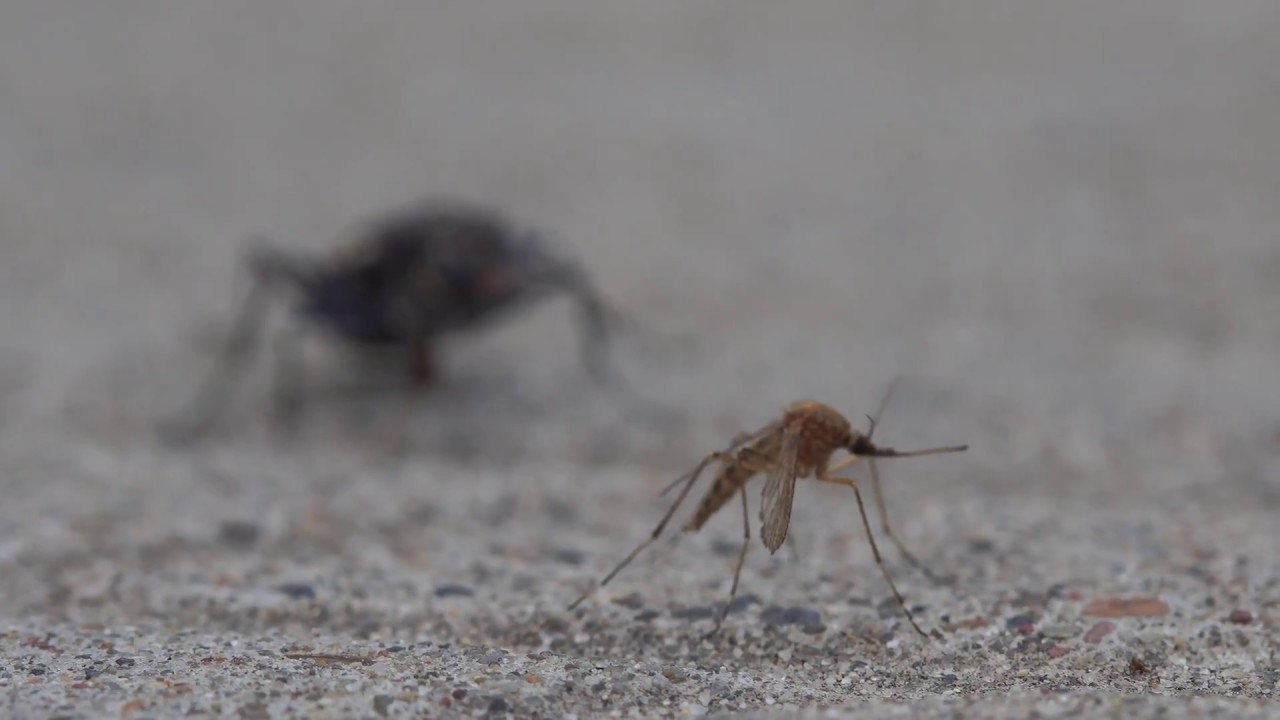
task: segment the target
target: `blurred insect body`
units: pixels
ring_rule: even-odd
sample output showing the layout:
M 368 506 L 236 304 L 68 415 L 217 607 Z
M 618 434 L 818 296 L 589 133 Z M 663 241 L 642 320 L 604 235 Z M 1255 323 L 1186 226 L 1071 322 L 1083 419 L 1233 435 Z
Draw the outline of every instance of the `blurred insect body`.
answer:
M 234 379 L 257 344 L 269 300 L 279 291 L 291 291 L 298 301 L 295 310 L 307 325 L 358 348 L 401 352 L 412 379 L 422 386 L 436 379 L 435 346 L 446 336 L 478 330 L 555 295 L 572 296 L 581 315 L 580 338 L 582 356 L 592 378 L 602 382 L 609 375 L 603 353 L 613 330 L 631 321 L 604 302 L 584 270 L 577 263 L 555 252 L 544 234 L 516 226 L 492 209 L 455 201 L 430 200 L 368 224 L 354 240 L 327 257 L 313 257 L 257 239 L 246 260 L 254 283 L 222 356 L 198 396 L 192 423 L 182 425 L 178 434 L 188 436 L 207 430 L 219 415 Z
M 856 429 L 836 410 L 820 402 L 804 401 L 791 404 L 780 418 L 754 432 L 738 436 L 728 448 L 708 454 L 694 469 L 674 481 L 662 491 L 663 495 L 682 485 L 679 495 L 653 531 L 596 586 L 604 586 L 647 547 L 658 539 L 704 469 L 713 462 L 721 463 L 721 471 L 682 530 L 695 533 L 737 494 L 741 499 L 745 533 L 735 568 L 729 598 L 708 636 L 719 630 L 735 597 L 750 538 L 746 484 L 757 475 L 766 475 L 759 514 L 762 542 L 773 555 L 787 538 L 796 480 L 810 477 L 820 482 L 847 486 L 854 491 L 861 519 L 876 562 L 902 610 L 916 631 L 924 636 L 888 572 L 871 531 L 858 480 L 835 475 L 866 457 L 883 530 L 910 563 L 933 577 L 898 540 L 890 528 L 875 458 L 908 457 L 965 451 L 969 445 L 950 446 L 911 451 L 899 451 L 872 443 L 876 419 L 869 415 L 870 427 L 865 435 Z M 594 586 L 567 607 L 572 611 L 592 593 Z M 831 465 L 832 454 L 844 449 L 850 456 Z M 882 412 L 894 387 L 892 383 L 877 414 Z

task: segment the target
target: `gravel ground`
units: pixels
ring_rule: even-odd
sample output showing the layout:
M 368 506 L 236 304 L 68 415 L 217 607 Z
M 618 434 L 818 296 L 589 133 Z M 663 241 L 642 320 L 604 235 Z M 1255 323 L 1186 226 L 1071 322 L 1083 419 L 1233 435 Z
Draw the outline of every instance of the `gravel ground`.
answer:
M 1268 0 L 1136 2 L 766 3 L 466 3 L 124 0 L 67 4 L 13 0 L 0 6 L 0 685 L 9 717 L 502 717 L 769 715 L 896 717 L 1275 716 L 1280 607 L 1280 314 L 1280 44 L 1280 8 Z M 585 383 L 564 302 L 533 309 L 520 321 L 450 345 L 443 384 L 425 395 L 361 390 L 363 367 L 313 345 L 306 375 L 313 400 L 300 431 L 285 436 L 271 420 L 266 360 L 244 381 L 225 432 L 189 449 L 161 443 L 155 427 L 185 406 L 223 335 L 244 282 L 236 263 L 252 232 L 318 250 L 366 216 L 432 193 L 480 199 L 563 236 L 619 305 L 680 344 L 628 338 L 617 359 L 640 396 L 620 396 Z M 798 555 L 751 546 L 737 602 L 720 636 L 702 638 L 727 593 L 742 528 L 735 508 L 692 535 L 673 533 L 572 613 L 564 606 L 649 533 L 666 506 L 659 490 L 709 451 L 800 398 L 818 398 L 860 420 L 896 375 L 904 377 L 876 439 L 899 448 L 970 442 L 967 454 L 882 463 L 895 530 L 943 581 L 924 578 L 884 542 L 888 566 L 930 638 L 913 633 L 877 570 L 847 490 L 802 483 L 792 521 Z

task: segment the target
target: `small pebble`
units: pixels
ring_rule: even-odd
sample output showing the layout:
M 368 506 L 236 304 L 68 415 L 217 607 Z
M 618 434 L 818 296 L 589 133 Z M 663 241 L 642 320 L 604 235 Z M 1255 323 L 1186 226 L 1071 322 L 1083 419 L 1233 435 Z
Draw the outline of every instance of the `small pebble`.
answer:
M 992 540 L 985 538 L 972 538 L 969 543 L 969 547 L 970 551 L 976 554 L 988 553 L 994 550 L 995 545 Z
M 1228 616 L 1228 621 L 1235 624 L 1247 625 L 1253 622 L 1253 615 L 1248 609 L 1233 609 Z
M 1006 628 L 1010 630 L 1019 630 L 1025 626 L 1030 625 L 1034 626 L 1035 619 L 1034 615 L 1027 613 L 1023 613 L 1014 616 L 1006 621 Z
M 577 507 L 567 502 L 553 498 L 549 498 L 543 504 L 543 510 L 551 520 L 560 525 L 568 525 L 576 523 L 579 518 L 579 511 Z
M 760 597 L 753 593 L 749 593 L 735 598 L 730 605 L 729 614 L 733 614 L 741 612 L 751 605 L 756 605 L 761 603 Z
M 508 703 L 502 697 L 495 697 L 490 700 L 488 708 L 489 713 L 501 713 L 506 712 L 510 709 Z
M 1115 623 L 1108 621 L 1100 621 L 1088 630 L 1083 639 L 1086 643 L 1093 644 L 1098 644 L 1108 635 L 1116 629 Z
M 1041 633 L 1046 637 L 1051 639 L 1060 640 L 1068 639 L 1074 637 L 1080 633 L 1080 629 L 1075 626 L 1067 624 L 1054 624 L 1043 627 Z
M 819 612 L 810 608 L 798 607 L 783 608 L 779 606 L 770 606 L 760 613 L 760 619 L 764 624 L 774 626 L 797 625 L 807 628 L 822 625 L 822 618 Z
M 634 592 L 628 595 L 611 599 L 613 603 L 633 610 L 640 610 L 643 606 L 643 598 L 638 592 Z
M 381 628 L 381 624 L 376 618 L 367 618 L 360 621 L 355 630 L 356 636 L 364 639 L 368 639 Z
M 226 545 L 238 548 L 246 548 L 256 543 L 261 535 L 261 530 L 258 525 L 245 521 L 228 521 L 221 524 L 219 528 L 219 540 Z
M 968 630 L 973 630 L 987 627 L 991 624 L 984 616 L 976 616 L 974 617 L 959 621 L 955 624 L 957 628 Z
M 741 552 L 741 542 L 729 542 L 721 540 L 714 540 L 711 545 L 711 550 L 716 554 L 723 557 L 735 557 Z
M 553 616 L 546 619 L 543 624 L 543 630 L 547 632 L 556 633 L 563 633 L 568 631 L 570 627 L 569 623 L 561 617 Z
M 687 677 L 687 673 L 681 668 L 673 666 L 666 666 L 661 672 L 662 676 L 673 683 L 678 683 L 684 681 Z
M 374 710 L 379 716 L 386 717 L 389 715 L 389 709 L 396 699 L 394 696 L 383 694 L 375 696 L 372 701 Z
M 1168 614 L 1170 610 L 1168 604 L 1157 598 L 1112 598 L 1092 601 L 1083 611 L 1085 615 L 1109 618 L 1134 617 L 1144 618 L 1149 617 L 1160 617 Z
M 276 587 L 278 591 L 292 599 L 298 600 L 305 599 L 312 599 L 316 597 L 316 593 L 314 589 L 311 585 L 304 583 L 286 583 Z
M 688 608 L 679 608 L 671 610 L 671 615 L 678 619 L 694 621 L 708 619 L 710 619 L 716 616 L 716 610 L 709 606 L 697 606 Z
M 440 586 L 436 589 L 434 594 L 439 598 L 460 596 L 465 597 L 470 597 L 474 595 L 474 591 L 467 587 L 459 585 L 449 584 Z
M 583 562 L 584 554 L 576 550 L 565 548 L 553 550 L 550 557 L 555 561 L 570 565 L 579 565 Z
M 1054 659 L 1059 658 L 1069 653 L 1071 649 L 1068 647 L 1060 645 L 1054 645 L 1048 649 L 1047 653 L 1049 657 Z

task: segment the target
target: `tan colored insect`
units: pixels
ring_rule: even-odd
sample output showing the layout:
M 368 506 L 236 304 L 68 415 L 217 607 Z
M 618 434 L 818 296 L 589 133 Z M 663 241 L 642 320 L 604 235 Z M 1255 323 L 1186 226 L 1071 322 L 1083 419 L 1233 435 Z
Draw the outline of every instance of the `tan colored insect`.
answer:
M 766 475 L 760 512 L 762 542 L 773 555 L 787 539 L 796 480 L 810 477 L 825 483 L 848 486 L 854 491 L 863 524 L 877 565 L 910 623 L 917 632 L 927 637 L 912 615 L 885 566 L 870 527 L 858 480 L 835 475 L 866 457 L 883 530 L 908 561 L 933 579 L 933 575 L 902 545 L 890 528 L 875 458 L 916 456 L 967 451 L 968 444 L 903 452 L 871 443 L 877 420 L 869 415 L 870 427 L 865 435 L 856 429 L 838 411 L 820 402 L 802 401 L 788 406 L 781 418 L 752 433 L 737 436 L 728 448 L 708 454 L 694 469 L 672 482 L 661 495 L 683 484 L 681 492 L 648 538 L 639 545 L 606 577 L 567 607 L 572 611 L 596 589 L 608 583 L 645 548 L 657 540 L 704 469 L 713 462 L 722 463 L 721 471 L 682 530 L 695 533 L 736 494 L 741 497 L 744 526 L 743 542 L 736 563 L 729 598 L 707 637 L 719 631 L 738 589 L 739 578 L 751 539 L 746 484 L 758 474 Z M 850 456 L 831 466 L 831 456 L 840 449 L 848 452 Z M 896 380 L 886 393 L 877 415 L 884 411 Z

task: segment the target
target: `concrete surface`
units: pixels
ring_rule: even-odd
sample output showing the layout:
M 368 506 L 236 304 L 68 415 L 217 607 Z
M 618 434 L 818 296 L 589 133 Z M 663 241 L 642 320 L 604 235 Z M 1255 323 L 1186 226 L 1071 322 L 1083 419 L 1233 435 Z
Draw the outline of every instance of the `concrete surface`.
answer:
M 1280 587 L 1280 203 L 1280 7 L 1270 0 L 856 3 L 338 2 L 334 0 L 116 0 L 112 3 L 11 0 L 0 5 L 0 687 L 8 717 L 163 717 L 194 713 L 246 717 L 656 717 L 745 712 L 877 717 L 1274 716 Z M 437 192 L 489 201 L 563 236 L 618 302 L 655 329 L 697 340 L 674 353 L 639 340 L 623 345 L 622 367 L 643 398 L 670 410 L 664 418 L 583 382 L 565 306 L 553 303 L 498 331 L 451 345 L 447 381 L 427 397 L 341 392 L 361 371 L 312 355 L 316 404 L 297 437 L 272 430 L 266 358 L 237 397 L 226 433 L 189 450 L 161 445 L 154 426 L 186 405 L 245 288 L 236 262 L 251 232 L 318 250 L 362 217 Z M 885 547 L 891 569 L 933 640 L 911 633 L 876 570 L 847 490 L 801 484 L 793 518 L 799 558 L 751 546 L 738 607 L 718 639 L 702 642 L 710 607 L 724 598 L 741 529 L 735 508 L 697 534 L 660 544 L 573 614 L 563 607 L 648 533 L 666 506 L 657 491 L 705 453 L 802 396 L 823 399 L 860 421 L 895 374 L 905 376 L 876 439 L 901 448 L 968 441 L 967 455 L 883 463 L 892 516 L 903 540 L 950 584 L 932 584 Z M 1147 598 L 1119 618 L 1091 615 L 1116 598 Z

